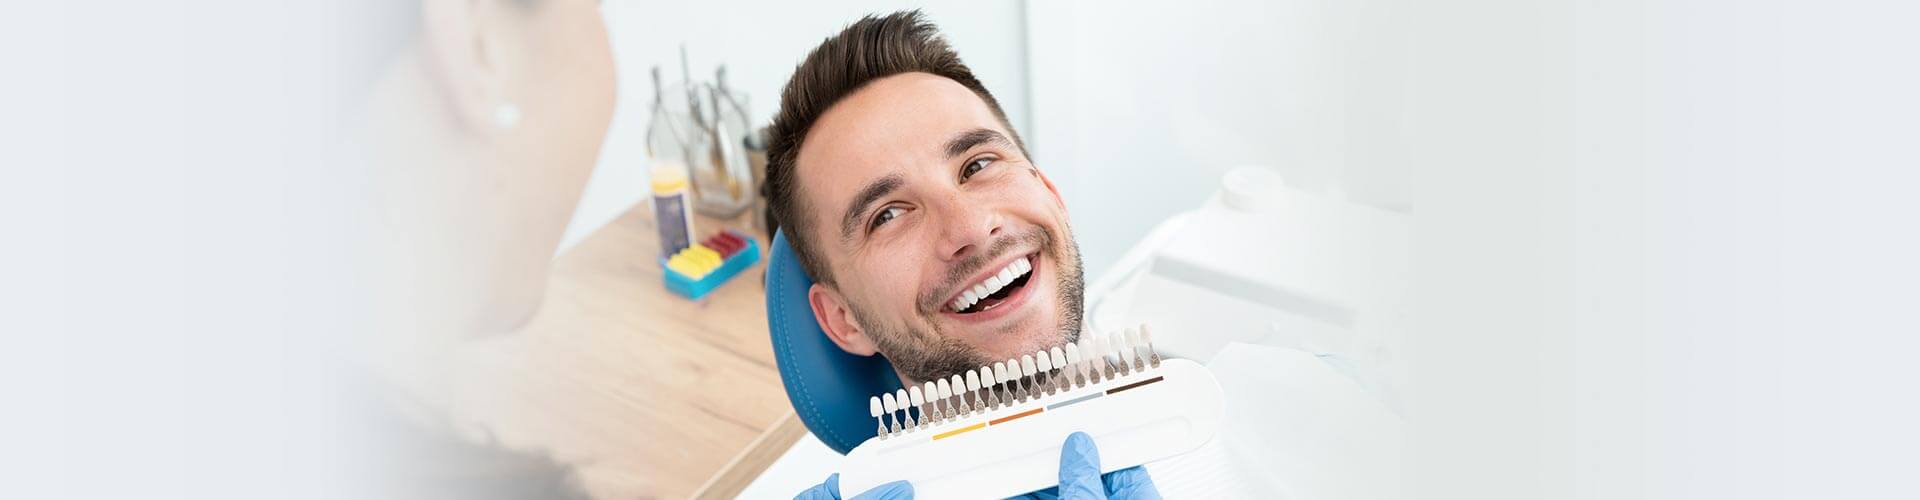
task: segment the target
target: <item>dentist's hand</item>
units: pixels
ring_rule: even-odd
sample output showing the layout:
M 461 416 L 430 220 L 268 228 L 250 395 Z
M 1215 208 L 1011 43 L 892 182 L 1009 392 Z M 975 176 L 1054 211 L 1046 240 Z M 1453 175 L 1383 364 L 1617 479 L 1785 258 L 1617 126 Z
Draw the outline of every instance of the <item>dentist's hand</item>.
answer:
M 913 496 L 912 486 L 906 481 L 888 482 L 851 498 L 853 500 L 910 500 Z M 838 473 L 829 476 L 825 482 L 802 492 L 795 497 L 796 500 L 842 500 L 838 483 Z
M 1059 471 L 1060 483 L 1057 489 L 1042 490 L 1029 495 L 1029 498 L 1055 498 L 1077 500 L 1104 499 L 1157 500 L 1161 497 L 1146 470 L 1138 466 L 1120 470 L 1102 476 L 1097 447 L 1089 436 L 1082 432 L 1075 432 L 1068 437 L 1063 446 Z
M 1082 432 L 1075 432 L 1068 437 L 1063 446 L 1059 470 L 1060 486 L 1028 494 L 1024 498 L 1045 499 L 1093 500 L 1098 499 L 1157 500 L 1161 497 L 1146 470 L 1138 466 L 1120 470 L 1102 476 L 1097 448 L 1090 436 Z M 855 500 L 912 499 L 912 486 L 904 481 L 887 483 L 854 497 Z M 796 500 L 841 500 L 837 474 L 833 474 L 823 483 L 796 496 Z

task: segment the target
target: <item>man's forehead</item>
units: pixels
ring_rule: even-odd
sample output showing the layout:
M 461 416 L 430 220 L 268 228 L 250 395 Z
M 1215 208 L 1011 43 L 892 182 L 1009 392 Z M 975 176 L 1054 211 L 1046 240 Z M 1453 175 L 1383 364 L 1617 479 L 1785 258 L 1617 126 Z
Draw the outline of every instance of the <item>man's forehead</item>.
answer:
M 795 165 L 801 195 L 806 203 L 815 234 L 837 234 L 835 222 L 851 198 L 866 185 L 888 176 L 909 176 L 917 169 L 940 164 L 946 156 L 945 145 L 957 134 L 981 128 L 1007 133 L 982 98 L 953 80 L 926 73 L 905 73 L 876 80 L 834 104 L 814 122 L 800 148 Z

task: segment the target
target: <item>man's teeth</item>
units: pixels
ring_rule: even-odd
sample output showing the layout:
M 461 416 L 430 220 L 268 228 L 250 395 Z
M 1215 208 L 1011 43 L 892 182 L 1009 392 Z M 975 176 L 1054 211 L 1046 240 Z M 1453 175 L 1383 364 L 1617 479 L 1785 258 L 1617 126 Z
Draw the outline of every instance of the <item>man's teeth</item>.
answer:
M 999 291 L 1015 280 L 1031 272 L 1032 268 L 1027 257 L 1022 257 L 1012 262 L 995 274 L 962 293 L 951 305 L 953 311 L 957 312 L 966 310 L 983 299 Z

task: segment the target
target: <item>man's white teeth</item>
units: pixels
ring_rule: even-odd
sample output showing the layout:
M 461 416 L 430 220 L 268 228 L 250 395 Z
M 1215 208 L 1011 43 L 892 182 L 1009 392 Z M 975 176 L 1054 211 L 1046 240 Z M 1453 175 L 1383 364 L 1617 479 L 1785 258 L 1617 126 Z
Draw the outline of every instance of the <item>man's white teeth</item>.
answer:
M 1017 279 L 1031 272 L 1032 266 L 1027 257 L 1022 257 L 1010 263 L 996 274 L 989 277 L 981 283 L 975 285 L 970 289 L 963 292 L 951 305 L 953 311 L 957 312 L 965 310 L 987 297 L 997 292 Z

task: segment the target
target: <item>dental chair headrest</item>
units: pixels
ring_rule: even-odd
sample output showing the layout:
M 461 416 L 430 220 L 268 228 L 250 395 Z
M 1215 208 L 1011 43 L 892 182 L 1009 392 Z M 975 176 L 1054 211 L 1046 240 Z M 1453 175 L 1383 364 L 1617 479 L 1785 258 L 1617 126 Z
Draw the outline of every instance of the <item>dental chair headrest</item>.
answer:
M 776 232 L 772 241 L 766 279 L 767 316 L 776 363 L 787 394 L 798 416 L 810 431 L 828 446 L 843 454 L 877 433 L 877 420 L 868 413 L 870 397 L 899 389 L 901 385 L 889 362 L 880 356 L 860 357 L 843 352 L 823 332 L 810 307 L 807 292 L 814 281 L 806 274 L 783 232 Z

